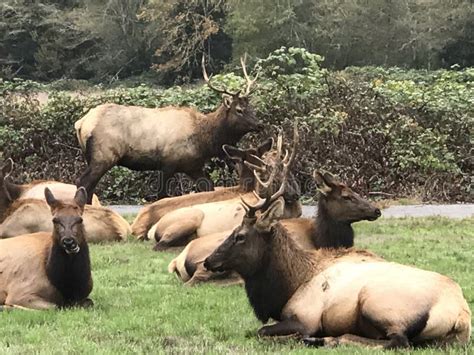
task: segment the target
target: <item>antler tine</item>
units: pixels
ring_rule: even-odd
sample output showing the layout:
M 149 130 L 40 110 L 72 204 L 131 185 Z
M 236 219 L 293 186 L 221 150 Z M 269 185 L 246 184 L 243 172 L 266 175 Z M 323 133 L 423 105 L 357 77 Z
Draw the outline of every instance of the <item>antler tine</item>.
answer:
M 247 218 L 248 217 L 255 217 L 255 213 L 259 210 L 264 207 L 267 201 L 267 199 L 265 199 L 261 198 L 258 194 L 256 194 L 254 190 L 254 195 L 257 199 L 257 203 L 252 205 L 246 201 L 242 195 L 240 195 L 240 198 L 243 206 L 246 211 Z
M 239 93 L 232 93 L 224 89 L 221 89 L 217 88 L 211 84 L 210 78 L 207 73 L 205 66 L 205 57 L 203 54 L 201 63 L 202 65 L 203 77 L 205 81 L 209 88 L 221 94 L 226 94 L 230 96 L 234 96 L 238 94 Z M 212 73 L 211 76 L 212 78 Z
M 298 144 L 299 144 L 299 135 L 297 122 L 295 122 L 294 126 L 293 143 L 291 155 L 288 161 L 283 163 L 286 167 L 286 165 L 290 166 L 294 160 L 296 156 Z
M 250 156 L 255 159 L 259 162 L 263 164 L 264 165 L 268 166 L 268 164 L 263 160 L 259 157 L 257 155 L 251 154 Z
M 257 73 L 257 74 L 253 80 L 250 79 L 247 72 L 246 67 L 247 52 L 246 54 L 245 52 L 243 59 L 241 56 L 240 60 L 241 64 L 245 79 L 246 79 L 247 85 L 245 92 L 245 96 L 249 95 L 251 91 L 251 87 L 256 81 L 258 77 L 259 73 Z
M 253 164 L 247 161 L 244 161 L 244 164 L 249 168 L 253 170 L 258 170 L 263 172 L 266 171 L 266 168 Z

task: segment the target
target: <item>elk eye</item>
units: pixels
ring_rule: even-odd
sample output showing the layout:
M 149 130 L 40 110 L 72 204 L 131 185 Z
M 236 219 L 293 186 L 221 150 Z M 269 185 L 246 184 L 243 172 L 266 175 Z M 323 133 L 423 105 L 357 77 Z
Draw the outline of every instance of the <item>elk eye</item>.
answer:
M 242 114 L 244 112 L 243 108 L 239 107 L 236 107 L 236 110 L 238 114 Z
M 242 234 L 237 234 L 235 238 L 235 241 L 238 243 L 244 242 L 245 240 L 245 236 Z
M 58 224 L 59 223 L 59 219 L 55 217 L 52 219 L 53 224 Z

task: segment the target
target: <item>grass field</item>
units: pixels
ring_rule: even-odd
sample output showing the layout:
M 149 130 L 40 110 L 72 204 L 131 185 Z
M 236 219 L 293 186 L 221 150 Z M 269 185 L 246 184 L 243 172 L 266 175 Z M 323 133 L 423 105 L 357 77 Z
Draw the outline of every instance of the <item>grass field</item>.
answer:
M 129 353 L 307 353 L 316 351 L 295 342 L 275 342 L 256 338 L 255 333 L 260 325 L 248 305 L 244 290 L 238 286 L 219 288 L 209 285 L 187 288 L 166 271 L 168 263 L 174 256 L 170 253 L 158 253 L 151 251 L 151 244 L 130 241 L 122 244 L 91 246 L 93 268 L 94 288 L 91 298 L 95 301 L 95 307 L 87 310 L 79 309 L 56 311 L 12 311 L 0 313 L 0 353 L 39 354 L 85 353 L 104 354 Z M 417 219 L 390 219 L 356 224 L 356 246 L 369 248 L 388 259 L 436 271 L 450 276 L 461 285 L 472 310 L 474 305 L 474 218 L 458 221 L 439 218 Z M 319 351 L 338 354 L 363 354 L 371 351 L 358 348 L 343 347 Z M 449 354 L 474 353 L 473 341 L 467 348 L 458 347 L 448 349 Z M 418 354 L 447 353 L 443 351 L 428 348 L 412 352 Z

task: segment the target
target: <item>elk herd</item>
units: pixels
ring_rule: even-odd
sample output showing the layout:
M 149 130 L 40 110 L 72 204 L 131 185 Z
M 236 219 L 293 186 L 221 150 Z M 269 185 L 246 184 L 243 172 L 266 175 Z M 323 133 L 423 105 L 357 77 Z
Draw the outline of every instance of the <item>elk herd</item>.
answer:
M 213 112 L 205 114 L 188 107 L 147 108 L 108 104 L 97 106 L 75 123 L 76 134 L 88 165 L 74 185 L 55 181 L 35 181 L 22 185 L 12 183 L 10 176 L 14 168 L 11 158 L 3 161 L 0 173 L 0 309 L 41 309 L 76 306 L 91 306 L 92 277 L 88 243 L 123 241 L 130 235 L 141 241 L 151 240 L 156 251 L 180 247 L 180 252 L 169 264 L 168 271 L 188 286 L 211 281 L 217 284 L 242 283 L 256 317 L 265 325 L 257 331 L 260 337 L 294 336 L 308 345 L 321 346 L 352 344 L 378 348 L 391 348 L 428 345 L 467 344 L 471 333 L 471 311 L 459 285 L 446 276 L 385 260 L 370 251 L 355 249 L 352 223 L 364 220 L 373 221 L 381 216 L 381 211 L 327 171 L 313 171 L 313 179 L 318 191 L 318 208 L 315 218 L 302 218 L 299 183 L 291 170 L 297 157 L 299 134 L 295 123 L 291 142 L 285 142 L 281 132 L 275 140 L 271 137 L 256 147 L 245 149 L 234 147 L 245 134 L 262 129 L 249 100 L 255 79 L 249 79 L 243 59 L 242 68 L 247 84 L 244 91 L 232 92 L 214 86 L 206 72 L 203 60 L 203 75 L 208 87 L 224 95 L 221 105 Z M 159 170 L 162 174 L 159 200 L 142 208 L 131 225 L 115 211 L 101 205 L 94 191 L 99 179 L 116 164 L 136 170 Z M 202 169 L 209 158 L 225 156 L 233 162 L 240 182 L 235 186 L 214 189 L 212 182 Z M 197 181 L 196 188 L 199 192 L 176 197 L 166 197 L 167 182 L 175 172 L 185 173 Z

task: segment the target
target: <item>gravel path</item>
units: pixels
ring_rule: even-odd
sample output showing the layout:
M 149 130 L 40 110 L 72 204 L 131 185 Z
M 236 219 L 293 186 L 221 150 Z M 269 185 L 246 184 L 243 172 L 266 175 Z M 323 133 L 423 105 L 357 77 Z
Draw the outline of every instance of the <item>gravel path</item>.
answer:
M 386 218 L 418 217 L 439 216 L 454 218 L 463 218 L 474 217 L 474 204 L 453 204 L 451 205 L 395 205 L 382 210 L 382 216 Z M 136 214 L 143 206 L 125 205 L 112 205 L 108 206 L 122 215 L 131 214 Z M 317 208 L 314 206 L 303 206 L 303 217 L 311 217 L 315 215 Z

